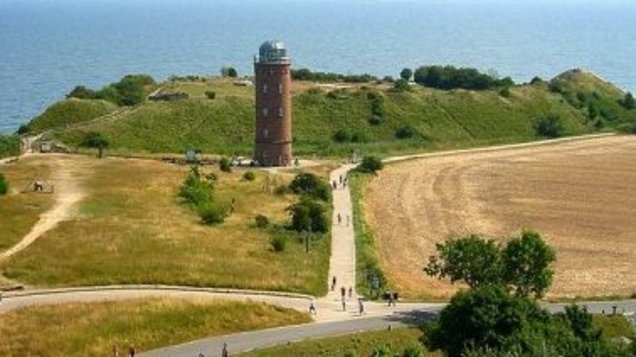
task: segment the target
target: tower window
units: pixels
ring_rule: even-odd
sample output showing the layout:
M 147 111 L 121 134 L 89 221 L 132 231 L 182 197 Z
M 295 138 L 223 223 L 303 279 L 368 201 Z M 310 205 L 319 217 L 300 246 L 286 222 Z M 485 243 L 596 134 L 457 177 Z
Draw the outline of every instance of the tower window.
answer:
M 263 93 L 266 94 L 268 90 L 267 84 L 264 84 L 263 87 Z
M 267 139 L 268 137 L 268 129 L 264 129 L 263 132 L 263 138 Z
M 266 107 L 262 109 L 262 112 L 263 116 L 266 116 L 264 117 L 268 116 L 268 107 L 267 109 Z
M 279 84 L 278 90 L 279 94 L 282 94 L 283 92 L 283 85 L 281 84 Z
M 279 107 L 278 114 L 279 117 L 283 117 L 284 113 L 283 107 Z

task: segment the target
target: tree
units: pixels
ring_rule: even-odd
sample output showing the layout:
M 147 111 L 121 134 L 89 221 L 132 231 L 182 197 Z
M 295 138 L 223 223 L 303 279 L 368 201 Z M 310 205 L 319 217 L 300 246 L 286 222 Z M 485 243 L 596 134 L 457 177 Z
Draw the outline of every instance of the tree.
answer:
M 627 92 L 625 95 L 624 99 L 619 102 L 623 107 L 629 110 L 636 109 L 636 101 L 634 97 L 631 92 Z
M 307 196 L 325 201 L 329 201 L 331 192 L 328 184 L 312 173 L 299 173 L 290 184 L 289 187 L 291 191 L 297 194 L 302 194 Z
M 9 185 L 4 176 L 1 172 L 0 175 L 0 195 L 6 195 L 9 189 Z
M 238 76 L 238 72 L 237 71 L 234 67 L 230 66 L 224 66 L 226 67 L 222 67 L 221 71 L 222 77 L 226 77 L 235 78 Z
M 538 233 L 530 231 L 523 231 L 521 236 L 510 241 L 502 251 L 502 257 L 504 281 L 514 289 L 515 295 L 520 296 L 529 296 L 533 293 L 536 298 L 541 298 L 552 283 L 553 272 L 550 266 L 556 259 L 554 250 L 546 244 Z
M 455 239 L 436 245 L 438 256 L 430 256 L 428 265 L 423 270 L 430 276 L 434 276 L 440 279 L 449 278 L 451 284 L 460 281 L 466 283 L 469 287 L 474 288 L 484 285 L 500 284 L 503 280 L 500 253 L 500 247 L 491 240 L 486 240 L 474 235 L 465 238 Z
M 17 135 L 22 135 L 27 134 L 30 132 L 30 128 L 25 124 L 21 124 L 16 132 Z
M 109 142 L 101 133 L 97 132 L 89 132 L 85 134 L 85 135 L 81 143 L 82 146 L 90 148 L 94 148 L 98 149 L 98 157 L 101 158 L 103 157 L 103 150 L 109 146 Z
M 542 137 L 549 138 L 555 138 L 563 136 L 564 132 L 564 128 L 560 116 L 554 114 L 550 114 L 546 116 L 538 119 L 535 124 L 535 128 L 537 135 Z
M 205 92 L 206 97 L 211 100 L 215 99 L 216 95 L 217 94 L 213 91 L 209 90 Z
M 404 68 L 400 73 L 400 77 L 404 80 L 408 82 L 409 81 L 413 75 L 413 71 L 409 68 Z
M 401 78 L 394 82 L 393 90 L 401 92 L 407 91 L 410 91 L 411 89 L 410 85 L 408 81 L 402 78 Z
M 292 222 L 291 227 L 298 232 L 306 231 L 309 229 L 314 232 L 326 233 L 328 230 L 328 223 L 325 214 L 325 208 L 317 202 L 303 198 L 301 201 L 287 208 L 287 211 L 292 215 Z
M 226 172 L 228 173 L 232 171 L 231 167 L 231 163 L 228 158 L 223 157 L 219 162 L 219 167 L 221 171 Z
M 66 95 L 66 98 L 91 99 L 94 99 L 98 97 L 98 96 L 97 92 L 93 90 L 80 85 L 81 86 L 76 86 L 73 90 Z
M 358 165 L 357 170 L 361 172 L 375 174 L 375 173 L 383 168 L 383 162 L 378 158 L 374 156 L 367 156 L 363 158 L 362 162 Z

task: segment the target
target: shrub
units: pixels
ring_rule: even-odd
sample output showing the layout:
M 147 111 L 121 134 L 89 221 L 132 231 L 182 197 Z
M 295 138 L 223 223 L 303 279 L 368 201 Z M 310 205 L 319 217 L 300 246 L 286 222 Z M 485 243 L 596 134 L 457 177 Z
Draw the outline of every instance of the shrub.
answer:
M 395 79 L 391 76 L 386 76 L 381 79 L 385 82 L 391 83 L 395 82 Z
M 367 142 L 367 138 L 365 134 L 361 132 L 354 132 L 351 137 L 351 142 L 356 143 L 362 143 Z
M 383 164 L 381 160 L 378 158 L 374 156 L 365 156 L 359 166 L 357 167 L 358 171 L 364 172 L 367 173 L 375 173 L 383 168 Z
M 291 228 L 299 232 L 306 231 L 309 227 L 314 232 L 326 233 L 328 230 L 328 222 L 325 213 L 325 208 L 317 202 L 308 199 L 304 199 L 299 202 L 287 208 L 287 211 L 291 213 L 292 219 Z
M 213 201 L 214 187 L 211 181 L 206 181 L 202 180 L 198 171 L 195 166 L 186 177 L 180 189 L 179 194 L 186 202 L 195 206 L 199 206 Z
M 534 85 L 535 84 L 541 83 L 543 82 L 542 78 L 541 78 L 537 76 L 535 76 L 535 78 L 534 76 L 530 82 L 530 84 Z
M 511 95 L 511 93 L 509 87 L 504 87 L 499 91 L 499 95 L 505 98 L 509 98 Z
M 246 171 L 242 176 L 243 180 L 248 181 L 254 181 L 256 177 L 254 173 L 255 172 L 250 171 Z
M 8 192 L 9 187 L 8 183 L 5 178 L 4 175 L 0 173 L 0 195 L 6 195 Z
M 563 136 L 564 130 L 561 120 L 560 116 L 553 114 L 551 114 L 546 116 L 539 119 L 535 124 L 535 129 L 538 136 L 548 138 L 555 138 Z
M 630 134 L 636 134 L 636 121 L 629 123 L 625 123 L 619 126 L 618 129 L 619 132 Z
M 281 252 L 285 250 L 286 246 L 287 240 L 285 237 L 280 235 L 277 235 L 271 239 L 270 243 L 272 247 L 275 252 Z
M 396 138 L 401 139 L 406 139 L 414 137 L 416 133 L 415 129 L 409 126 L 403 126 L 399 128 L 398 128 L 395 133 Z
M 325 201 L 329 201 L 330 195 L 330 188 L 328 184 L 312 173 L 299 173 L 289 185 L 289 189 L 296 194 L 303 194 L 313 198 L 319 199 Z
M 407 82 L 408 85 L 408 82 L 411 78 L 413 75 L 413 71 L 409 68 L 404 68 L 400 73 L 400 75 L 401 79 Z
M 446 90 L 458 88 L 477 90 L 485 90 L 493 87 L 510 86 L 515 84 L 510 77 L 499 79 L 493 77 L 487 74 L 481 73 L 476 69 L 472 68 L 457 68 L 453 66 L 422 66 L 417 69 L 414 74 L 414 79 L 416 83 L 424 86 Z
M 631 92 L 627 92 L 622 100 L 619 101 L 619 104 L 625 108 L 629 110 L 636 109 L 636 101 L 633 96 Z
M 219 167 L 221 171 L 226 172 L 231 172 L 231 165 L 229 159 L 226 158 L 222 158 L 219 162 Z
M 400 92 L 404 91 L 408 91 L 412 89 L 411 88 L 409 82 L 406 80 L 401 78 L 394 82 L 394 84 L 393 89 L 396 91 L 400 91 Z
M 222 67 L 221 72 L 222 77 L 226 77 L 235 78 L 239 75 L 238 74 L 237 70 L 233 67 L 229 66 L 224 66 L 226 67 Z
M 213 91 L 210 90 L 205 92 L 206 97 L 211 100 L 215 99 L 216 95 L 217 94 Z
M 218 224 L 223 223 L 226 216 L 227 210 L 225 207 L 218 203 L 210 201 L 201 204 L 197 206 L 197 211 L 203 223 L 210 225 Z
M 255 217 L 255 221 L 256 227 L 260 228 L 264 228 L 268 226 L 269 224 L 269 218 L 264 215 L 260 214 Z
M 17 135 L 22 135 L 26 134 L 30 132 L 30 130 L 28 126 L 24 124 L 21 124 L 16 132 Z
M 347 142 L 351 140 L 351 134 L 348 130 L 344 129 L 340 129 L 334 133 L 332 137 L 335 142 L 342 143 Z
M 381 124 L 384 122 L 384 118 L 380 116 L 374 115 L 372 115 L 369 120 L 369 123 L 374 126 L 376 126 Z

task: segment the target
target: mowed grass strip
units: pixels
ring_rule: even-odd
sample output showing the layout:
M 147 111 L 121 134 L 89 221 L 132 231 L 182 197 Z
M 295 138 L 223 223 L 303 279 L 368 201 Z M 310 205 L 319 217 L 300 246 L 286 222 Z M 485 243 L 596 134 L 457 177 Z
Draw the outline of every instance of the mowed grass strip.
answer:
M 0 355 L 7 356 L 100 356 L 113 355 L 114 346 L 118 347 L 121 355 L 126 354 L 129 346 L 133 344 L 138 351 L 143 351 L 211 336 L 309 322 L 309 316 L 294 310 L 258 303 L 252 303 L 154 298 L 113 302 L 83 303 L 30 307 L 9 312 L 0 316 Z
M 325 292 L 329 257 L 329 240 L 327 236 L 313 241 L 310 252 L 305 253 L 300 235 L 281 229 L 258 229 L 254 223 L 254 217 L 259 214 L 267 215 L 274 224 L 284 225 L 288 220 L 287 207 L 298 199 L 295 195 L 274 195 L 269 189 L 289 182 L 294 176 L 256 171 L 256 181 L 242 181 L 243 170 L 235 170 L 229 174 L 213 169 L 217 176 L 216 193 L 217 200 L 230 204 L 234 200 L 234 211 L 223 224 L 216 226 L 204 226 L 194 211 L 179 201 L 178 190 L 189 168 L 149 160 L 94 159 L 91 176 L 83 184 L 88 197 L 80 204 L 80 218 L 62 223 L 45 234 L 29 248 L 3 264 L 0 268 L 7 278 L 38 286 L 67 286 L 125 284 L 162 284 L 295 291 L 319 295 Z M 285 252 L 274 252 L 270 246 L 270 237 L 275 234 L 286 234 L 289 240 Z M 211 168 L 202 168 L 204 174 L 210 173 Z
M 405 348 L 410 347 L 414 347 L 421 351 L 423 356 L 441 356 L 441 354 L 427 351 L 420 341 L 424 333 L 419 328 L 396 328 L 391 330 L 375 331 L 363 332 L 335 337 L 298 342 L 280 346 L 248 352 L 240 355 L 245 357 L 260 356 L 266 356 L 279 357 L 288 356 L 292 357 L 301 356 L 344 356 L 348 353 L 354 353 L 353 356 L 371 356 L 375 348 L 383 348 L 389 350 L 394 355 L 401 355 Z
M 35 223 L 39 220 L 40 215 L 51 207 L 54 201 L 53 195 L 49 194 L 40 194 L 31 192 L 20 193 L 35 177 L 40 175 L 45 179 L 50 176 L 51 168 L 50 162 L 43 158 L 24 158 L 17 163 L 0 166 L 0 172 L 4 174 L 6 179 L 9 184 L 9 193 L 4 196 L 0 196 L 0 251 L 6 250 L 21 240 L 23 236 L 27 234 Z

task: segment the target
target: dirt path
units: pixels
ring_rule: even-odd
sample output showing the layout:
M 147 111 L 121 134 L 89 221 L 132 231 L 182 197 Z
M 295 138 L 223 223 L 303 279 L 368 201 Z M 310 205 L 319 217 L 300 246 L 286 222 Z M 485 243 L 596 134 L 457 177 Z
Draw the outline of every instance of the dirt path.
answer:
M 0 253 L 0 261 L 4 260 L 27 248 L 41 236 L 48 231 L 53 228 L 60 222 L 72 218 L 75 213 L 75 205 L 86 195 L 80 183 L 81 177 L 85 172 L 84 166 L 76 160 L 65 159 L 63 155 L 56 155 L 59 159 L 51 161 L 53 166 L 51 179 L 49 180 L 54 186 L 54 194 L 55 202 L 51 209 L 40 216 L 40 220 L 34 225 L 29 233 L 23 237 L 23 239 L 15 245 L 7 250 Z
M 429 256 L 435 253 L 435 244 L 450 237 L 476 233 L 497 237 L 508 237 L 523 228 L 538 230 L 557 251 L 558 257 L 552 294 L 560 296 L 621 294 L 629 295 L 636 290 L 636 219 L 635 187 L 629 183 L 636 177 L 636 136 L 609 136 L 582 140 L 567 140 L 556 145 L 529 144 L 427 155 L 420 159 L 390 165 L 369 184 L 365 193 L 366 219 L 377 234 L 377 247 L 381 264 L 398 289 L 408 296 L 418 298 L 446 298 L 455 291 L 455 287 L 425 276 L 422 270 Z

